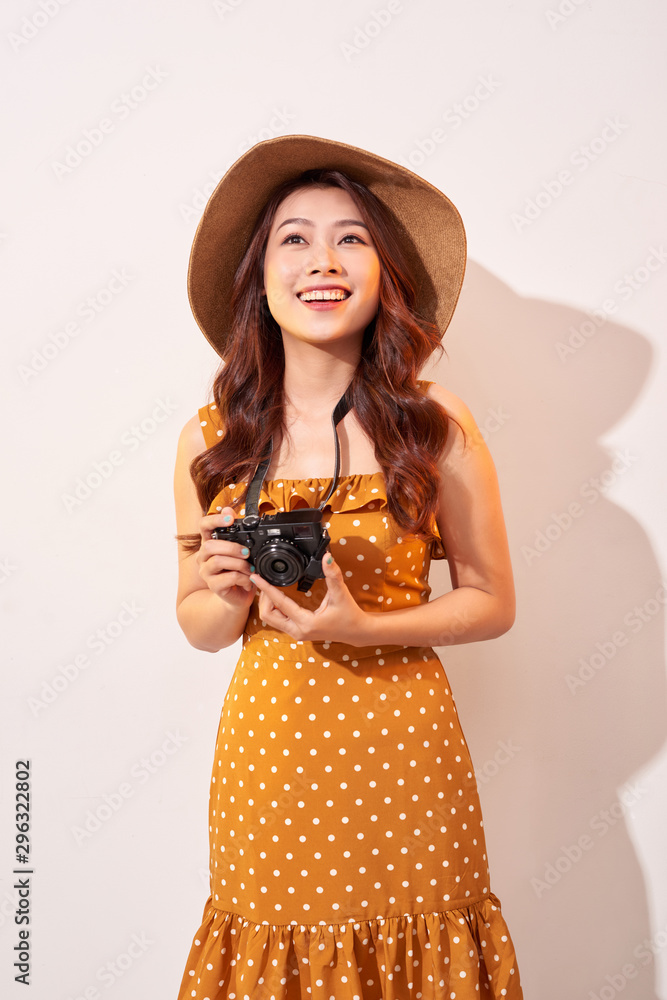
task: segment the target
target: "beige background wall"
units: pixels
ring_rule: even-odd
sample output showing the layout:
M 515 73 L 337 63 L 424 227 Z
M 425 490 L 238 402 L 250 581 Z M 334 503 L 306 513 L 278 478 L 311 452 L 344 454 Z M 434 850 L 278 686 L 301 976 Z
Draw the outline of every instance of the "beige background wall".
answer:
M 0 13 L 4 93 L 1 232 L 3 481 L 0 550 L 3 669 L 0 840 L 0 991 L 9 998 L 28 995 L 13 979 L 14 764 L 28 756 L 33 772 L 32 999 L 174 997 L 207 893 L 207 792 L 217 721 L 238 649 L 210 655 L 189 647 L 175 620 L 176 563 L 172 479 L 178 433 L 206 397 L 216 360 L 189 313 L 185 281 L 190 244 L 208 192 L 241 151 L 260 138 L 291 132 L 329 136 L 408 164 L 451 196 L 467 226 L 471 262 L 436 377 L 466 400 L 486 435 L 499 472 L 517 579 L 519 611 L 514 629 L 499 640 L 442 651 L 481 784 L 493 885 L 515 939 L 527 999 L 648 1000 L 667 997 L 666 738 L 664 614 L 667 543 L 664 514 L 665 473 L 664 328 L 667 252 L 664 119 L 666 10 L 658 0 L 547 0 L 314 4 L 263 0 L 12 1 Z

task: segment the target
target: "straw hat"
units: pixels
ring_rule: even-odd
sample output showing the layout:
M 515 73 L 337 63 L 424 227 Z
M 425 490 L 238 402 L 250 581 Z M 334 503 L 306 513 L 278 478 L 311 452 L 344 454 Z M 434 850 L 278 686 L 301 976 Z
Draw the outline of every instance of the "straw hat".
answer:
M 443 334 L 452 317 L 462 285 L 466 260 L 466 239 L 464 227 L 457 209 L 441 191 L 411 171 L 368 151 L 336 141 L 308 135 L 285 135 L 257 143 L 231 166 L 210 196 L 194 238 L 188 269 L 188 294 L 194 316 L 204 335 L 219 354 L 224 356 L 228 334 L 231 326 L 230 297 L 234 274 L 249 244 L 253 229 L 261 210 L 273 191 L 285 181 L 311 168 L 339 169 L 368 187 L 388 209 L 414 271 L 417 284 L 417 310 L 423 318 L 436 324 Z

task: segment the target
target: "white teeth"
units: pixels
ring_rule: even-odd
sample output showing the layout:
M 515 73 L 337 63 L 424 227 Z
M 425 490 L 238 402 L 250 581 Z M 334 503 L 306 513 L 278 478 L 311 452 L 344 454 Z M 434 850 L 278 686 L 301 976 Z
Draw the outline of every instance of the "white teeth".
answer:
M 342 300 L 348 297 L 349 293 L 342 289 L 334 289 L 330 290 L 317 290 L 300 293 L 298 297 L 303 301 L 317 301 Z

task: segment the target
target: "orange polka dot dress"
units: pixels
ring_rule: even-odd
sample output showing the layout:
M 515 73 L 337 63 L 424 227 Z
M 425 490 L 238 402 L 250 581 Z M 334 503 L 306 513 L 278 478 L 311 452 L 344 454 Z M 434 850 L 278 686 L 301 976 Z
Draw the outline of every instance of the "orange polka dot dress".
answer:
M 178 997 L 187 1000 L 467 1000 L 480 997 L 519 1000 L 523 997 L 512 941 L 497 899 L 490 890 L 484 831 L 473 767 L 443 666 L 431 648 L 390 645 L 360 648 L 337 642 L 298 641 L 261 623 L 256 597 L 247 620 L 242 651 L 224 699 L 215 748 L 209 807 L 211 892 L 191 948 Z M 383 474 L 341 476 L 327 515 L 332 551 L 360 608 L 377 613 L 427 602 L 430 558 L 444 556 L 443 547 L 400 532 L 387 511 Z M 259 512 L 290 511 L 319 504 L 331 479 L 288 480 L 265 481 Z M 318 579 L 304 595 L 293 585 L 284 591 L 303 606 L 317 608 L 327 585 Z M 206 444 L 213 447 L 221 433 L 214 404 L 199 410 Z M 230 485 L 213 500 L 209 514 L 233 503 L 243 487 Z

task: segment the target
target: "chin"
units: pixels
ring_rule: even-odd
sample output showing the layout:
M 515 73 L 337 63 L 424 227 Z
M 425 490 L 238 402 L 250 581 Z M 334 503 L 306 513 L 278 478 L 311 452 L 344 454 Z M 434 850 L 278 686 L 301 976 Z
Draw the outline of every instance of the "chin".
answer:
M 313 324 L 308 326 L 284 324 L 279 322 L 283 336 L 298 341 L 310 342 L 316 344 L 331 343 L 348 339 L 361 340 L 366 326 L 360 328 L 355 325 L 352 331 L 347 326 L 328 326 L 324 323 L 320 324 Z

